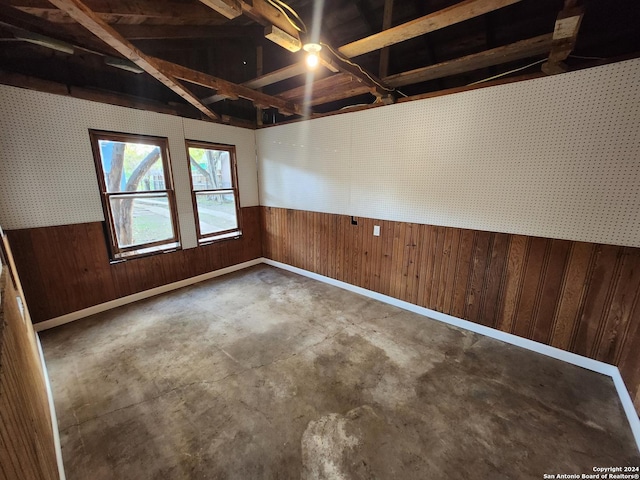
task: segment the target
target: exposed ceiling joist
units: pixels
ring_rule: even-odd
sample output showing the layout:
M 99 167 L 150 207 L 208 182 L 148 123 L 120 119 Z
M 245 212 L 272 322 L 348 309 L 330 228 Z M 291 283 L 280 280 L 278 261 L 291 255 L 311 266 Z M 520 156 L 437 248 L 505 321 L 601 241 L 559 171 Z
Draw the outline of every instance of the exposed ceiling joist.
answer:
M 416 37 L 458 23 L 521 1 L 522 0 L 466 0 L 455 5 L 367 37 L 340 47 L 338 51 L 347 58 L 351 58 L 360 55 Z M 294 64 L 271 73 L 254 80 L 259 82 L 262 87 L 297 76 L 304 72 L 300 70 L 300 64 Z
M 285 115 L 302 115 L 303 112 L 300 106 L 286 100 L 256 91 L 244 86 L 235 84 L 192 69 L 159 59 L 153 57 L 153 61 L 164 71 L 168 73 L 173 77 L 180 79 L 184 81 L 217 90 L 219 94 L 227 96 L 229 98 L 244 98 L 250 100 L 255 104 L 261 108 L 275 108 Z M 70 0 L 55 0 L 58 1 L 72 1 Z
M 172 75 L 165 72 L 157 60 L 144 54 L 99 17 L 79 0 L 50 0 L 52 3 L 117 51 L 151 75 L 194 106 L 212 120 L 221 121 L 220 117 L 206 106 L 195 96 L 183 86 Z
M 90 0 L 87 4 L 89 8 L 107 23 L 138 23 L 149 19 L 162 21 L 168 24 L 222 24 L 227 20 L 211 10 L 198 4 L 190 5 L 188 9 L 176 2 L 169 3 L 152 0 L 140 0 L 125 2 L 115 2 L 108 0 Z M 12 5 L 27 13 L 40 17 L 55 23 L 67 23 L 75 21 L 65 12 L 58 11 L 46 0 L 11 0 Z
M 584 9 L 580 7 L 567 6 L 560 13 L 556 21 L 553 36 L 553 44 L 550 52 L 548 61 L 542 65 L 542 71 L 548 74 L 555 74 L 567 71 L 567 66 L 563 63 L 572 51 L 575 45 L 584 13 Z
M 243 13 L 258 23 L 266 27 L 265 36 L 276 43 L 290 51 L 295 52 L 301 49 L 302 45 L 300 39 L 299 33 L 288 20 L 286 16 L 271 4 L 265 0 L 199 0 L 199 1 L 227 18 L 232 19 Z
M 278 96 L 285 99 L 302 103 L 310 106 L 314 106 L 363 94 L 369 92 L 369 88 L 349 75 L 344 73 L 340 73 L 335 75 L 321 79 L 313 83 L 311 87 L 311 95 L 309 99 L 305 98 L 307 91 L 306 85 L 301 86 L 287 91 L 280 94 Z
M 390 85 L 397 87 L 408 85 L 467 72 L 475 70 L 547 53 L 552 47 L 552 34 L 547 34 L 510 44 L 452 60 L 386 77 L 384 80 Z
M 299 61 L 299 62 L 272 72 L 266 74 L 244 83 L 243 85 L 252 88 L 261 88 L 296 76 L 304 74 L 307 72 L 307 68 L 303 61 Z
M 522 0 L 466 0 L 452 6 L 364 38 L 350 43 L 339 48 L 340 53 L 350 58 L 361 55 L 414 38 L 487 13 L 519 2 Z
M 348 63 L 338 58 L 332 53 L 327 52 L 324 48 L 320 53 L 320 62 L 326 67 L 335 72 L 338 71 L 348 74 L 361 83 L 369 88 L 370 92 L 377 97 L 384 97 L 389 96 L 393 89 L 384 84 L 384 82 L 355 64 Z
M 18 9 L 0 3 L 0 24 L 7 26 L 12 32 L 14 28 L 51 37 L 74 45 L 75 46 L 81 45 L 86 49 L 104 55 L 115 56 L 119 54 L 113 49 L 99 40 L 85 29 L 77 24 L 71 25 L 55 25 L 40 18 L 26 13 Z

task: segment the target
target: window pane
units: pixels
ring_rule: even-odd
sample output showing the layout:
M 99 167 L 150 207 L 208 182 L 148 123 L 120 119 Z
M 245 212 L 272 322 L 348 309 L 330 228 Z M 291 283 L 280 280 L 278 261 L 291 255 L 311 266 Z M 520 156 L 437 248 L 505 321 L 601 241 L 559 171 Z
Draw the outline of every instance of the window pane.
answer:
M 166 186 L 160 147 L 143 143 L 123 142 L 108 140 L 98 140 L 107 193 L 108 192 L 165 190 Z
M 174 237 L 174 232 L 167 194 L 152 194 L 154 195 L 119 196 L 115 195 L 110 197 L 111 206 L 116 236 L 120 248 L 167 240 Z
M 232 181 L 230 152 L 223 150 L 208 149 L 189 147 L 189 152 L 192 178 L 194 190 L 204 190 L 233 188 Z
M 196 195 L 196 199 L 201 233 L 203 235 L 207 235 L 218 232 L 230 230 L 239 228 L 236 215 L 235 199 L 232 191 L 228 193 L 218 193 L 214 194 L 208 193 L 200 193 Z

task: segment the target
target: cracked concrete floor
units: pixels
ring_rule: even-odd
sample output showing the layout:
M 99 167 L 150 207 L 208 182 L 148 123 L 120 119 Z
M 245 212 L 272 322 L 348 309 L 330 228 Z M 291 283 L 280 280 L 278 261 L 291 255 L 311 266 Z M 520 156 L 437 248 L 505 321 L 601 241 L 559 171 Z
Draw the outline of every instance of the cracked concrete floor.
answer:
M 97 315 L 41 334 L 58 416 L 67 479 L 428 479 L 542 479 L 544 473 L 590 473 L 593 466 L 639 465 L 640 457 L 610 378 L 479 335 L 464 331 L 295 274 L 262 265 Z

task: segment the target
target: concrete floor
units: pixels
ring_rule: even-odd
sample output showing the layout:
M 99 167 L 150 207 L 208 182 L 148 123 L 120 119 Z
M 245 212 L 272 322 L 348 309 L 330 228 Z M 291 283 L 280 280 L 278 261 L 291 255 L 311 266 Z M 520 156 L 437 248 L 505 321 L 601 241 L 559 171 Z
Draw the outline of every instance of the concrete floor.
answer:
M 611 379 L 565 363 L 462 330 L 276 268 L 259 266 L 110 311 L 41 334 L 58 415 L 67 479 L 440 479 L 541 479 L 545 473 L 591 473 L 594 466 L 640 465 L 640 458 Z

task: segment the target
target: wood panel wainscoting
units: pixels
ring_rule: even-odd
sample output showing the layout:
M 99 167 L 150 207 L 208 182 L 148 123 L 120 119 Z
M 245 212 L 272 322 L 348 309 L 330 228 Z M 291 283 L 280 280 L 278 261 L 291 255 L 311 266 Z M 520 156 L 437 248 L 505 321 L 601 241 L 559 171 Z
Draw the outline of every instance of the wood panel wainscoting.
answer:
M 187 249 L 110 264 L 102 222 L 13 230 L 6 232 L 14 253 L 19 275 L 23 282 L 26 298 L 34 324 L 122 297 L 258 258 L 261 254 L 260 207 L 246 207 L 241 209 L 243 234 L 239 239 L 232 239 Z
M 21 313 L 17 297 L 22 296 L 19 279 L 12 267 L 11 253 L 2 237 L 2 258 L 8 263 L 0 267 L 0 480 L 28 479 L 33 480 L 53 480 L 60 479 L 57 462 L 53 429 L 46 384 L 38 347 L 27 309 Z
M 349 216 L 262 206 L 263 256 L 278 261 L 444 313 L 618 366 L 634 401 L 636 410 L 640 411 L 640 250 L 635 248 L 381 220 L 359 217 L 355 226 Z M 373 236 L 373 225 L 381 226 L 381 236 Z

